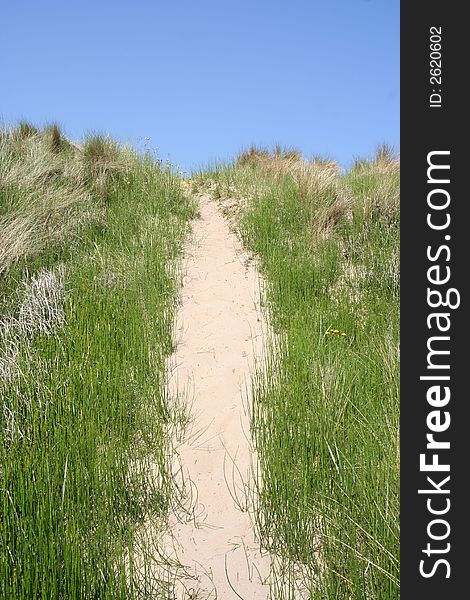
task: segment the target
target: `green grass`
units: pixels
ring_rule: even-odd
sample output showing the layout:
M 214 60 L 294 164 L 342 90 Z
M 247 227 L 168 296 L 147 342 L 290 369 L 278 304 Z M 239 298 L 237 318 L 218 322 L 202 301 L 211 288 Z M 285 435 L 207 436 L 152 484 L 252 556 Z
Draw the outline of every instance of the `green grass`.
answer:
M 148 581 L 133 569 L 135 533 L 141 524 L 166 516 L 172 496 L 170 438 L 175 419 L 166 395 L 166 356 L 173 350 L 172 325 L 179 283 L 178 258 L 194 207 L 183 194 L 180 180 L 149 157 L 139 156 L 105 138 L 91 138 L 80 148 L 67 141 L 54 126 L 41 132 L 24 124 L 0 136 L 0 308 L 1 418 L 0 469 L 1 477 L 0 596 L 6 598 L 126 598 L 150 596 L 157 582 Z
M 343 176 L 332 162 L 317 159 L 308 164 L 295 153 L 250 150 L 235 163 L 199 175 L 194 180 L 195 188 L 209 188 L 216 197 L 238 197 L 240 201 L 235 219 L 245 245 L 258 257 L 259 267 L 267 279 L 265 305 L 273 330 L 267 364 L 255 374 L 252 404 L 252 431 L 258 452 L 260 468 L 257 524 L 263 545 L 306 573 L 311 599 L 397 599 L 399 595 L 399 248 L 399 164 L 386 149 L 381 149 L 374 160 L 359 162 Z
M 182 416 L 166 394 L 166 361 L 173 348 L 172 328 L 180 279 L 179 259 L 189 220 L 195 216 L 195 206 L 184 196 L 180 178 L 149 156 L 141 156 L 103 136 L 90 136 L 81 146 L 68 141 L 55 124 L 41 130 L 22 122 L 17 128 L 0 132 L 0 376 L 2 439 L 0 445 L 0 596 L 7 598 L 117 598 L 172 597 L 165 584 L 154 579 L 151 548 L 138 549 L 137 545 L 158 540 L 158 523 L 164 522 L 176 491 L 171 476 L 172 433 Z M 263 545 L 283 559 L 289 574 L 303 572 L 312 599 L 398 599 L 399 440 L 398 436 L 399 164 L 384 147 L 372 161 L 359 161 L 344 175 L 333 162 L 317 158 L 308 163 L 295 151 L 250 149 L 232 164 L 215 168 L 192 179 L 193 191 L 208 188 L 217 199 L 239 198 L 233 217 L 245 245 L 255 255 L 266 282 L 264 305 L 272 328 L 266 364 L 255 373 L 250 422 L 259 457 L 257 524 Z M 280 583 L 274 597 L 292 597 L 292 590 Z

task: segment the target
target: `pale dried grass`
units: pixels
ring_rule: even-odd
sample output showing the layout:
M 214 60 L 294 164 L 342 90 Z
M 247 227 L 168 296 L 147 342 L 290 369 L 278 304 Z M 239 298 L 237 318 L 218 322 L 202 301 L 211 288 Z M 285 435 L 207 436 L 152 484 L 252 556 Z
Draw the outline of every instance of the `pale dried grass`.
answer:
M 39 333 L 50 335 L 65 322 L 65 309 L 64 270 L 63 266 L 59 266 L 55 271 L 41 270 L 38 275 L 33 276 L 24 282 L 17 291 L 17 304 L 19 308 L 16 314 L 7 314 L 0 321 L 0 381 L 4 384 L 17 378 L 22 374 L 19 360 L 20 352 L 28 357 L 30 341 L 34 334 Z
M 21 259 L 36 255 L 45 249 L 50 242 L 62 243 L 70 232 L 88 221 L 100 220 L 107 201 L 109 184 L 114 174 L 127 172 L 132 157 L 128 152 L 122 151 L 109 139 L 97 136 L 89 139 L 81 148 L 65 139 L 56 125 L 50 126 L 41 131 L 26 123 L 22 123 L 17 127 L 4 131 L 0 137 L 0 274 L 9 270 L 14 263 Z

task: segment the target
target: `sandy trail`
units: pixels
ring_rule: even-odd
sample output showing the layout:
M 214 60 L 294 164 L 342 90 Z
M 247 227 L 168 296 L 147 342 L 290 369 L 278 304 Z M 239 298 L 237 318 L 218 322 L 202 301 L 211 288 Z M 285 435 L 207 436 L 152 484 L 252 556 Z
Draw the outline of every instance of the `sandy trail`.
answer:
M 269 586 L 265 583 L 270 571 L 270 557 L 261 554 L 255 538 L 251 509 L 247 508 L 244 485 L 249 484 L 252 458 L 247 409 L 251 375 L 255 356 L 261 354 L 266 326 L 259 309 L 259 284 L 256 270 L 244 264 L 245 258 L 241 245 L 213 201 L 206 195 L 200 195 L 201 218 L 194 223 L 192 238 L 186 249 L 186 272 L 183 280 L 182 301 L 177 320 L 177 350 L 173 358 L 173 367 L 170 379 L 170 393 L 184 395 L 190 402 L 192 419 L 186 431 L 186 438 L 178 450 L 181 473 L 193 497 L 194 513 L 185 519 L 171 515 L 170 525 L 173 536 L 173 553 L 187 568 L 187 577 L 178 576 L 177 598 L 203 598 L 259 600 L 269 598 Z

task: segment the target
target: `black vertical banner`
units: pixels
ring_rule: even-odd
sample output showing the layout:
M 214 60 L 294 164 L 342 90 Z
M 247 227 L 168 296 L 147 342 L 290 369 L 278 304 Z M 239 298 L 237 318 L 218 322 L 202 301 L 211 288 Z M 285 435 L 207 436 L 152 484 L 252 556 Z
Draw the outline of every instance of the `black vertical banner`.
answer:
M 401 192 L 402 220 L 401 263 L 402 267 L 401 326 L 401 596 L 404 600 L 424 598 L 428 600 L 470 597 L 470 566 L 467 561 L 469 532 L 467 510 L 470 506 L 469 475 L 470 442 L 469 395 L 464 382 L 470 373 L 468 313 L 468 280 L 470 276 L 470 225 L 466 218 L 470 197 L 464 183 L 470 172 L 469 154 L 464 148 L 464 138 L 468 136 L 470 105 L 463 89 L 468 87 L 466 64 L 470 54 L 467 45 L 466 24 L 463 14 L 464 3 L 429 0 L 423 3 L 401 2 Z

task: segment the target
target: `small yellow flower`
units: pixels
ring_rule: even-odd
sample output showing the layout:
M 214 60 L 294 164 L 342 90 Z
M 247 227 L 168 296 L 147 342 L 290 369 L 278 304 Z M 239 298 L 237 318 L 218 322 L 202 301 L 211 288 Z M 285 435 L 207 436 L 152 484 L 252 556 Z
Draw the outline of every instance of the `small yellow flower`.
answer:
M 343 332 L 338 329 L 328 328 L 326 332 L 325 331 L 325 335 L 339 335 L 345 337 L 347 336 L 346 332 Z

